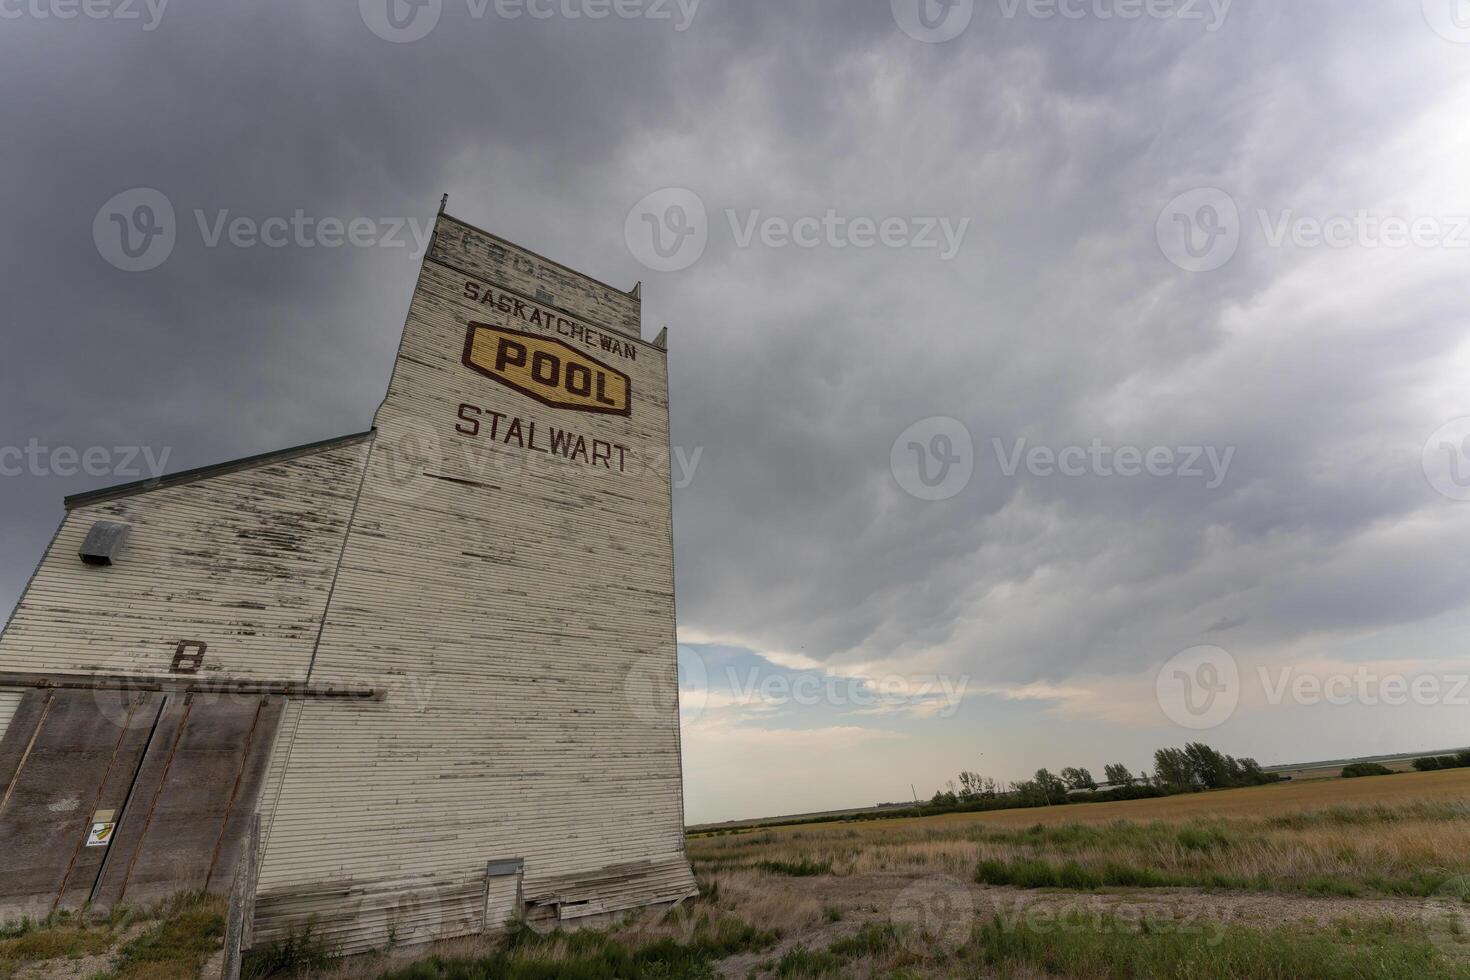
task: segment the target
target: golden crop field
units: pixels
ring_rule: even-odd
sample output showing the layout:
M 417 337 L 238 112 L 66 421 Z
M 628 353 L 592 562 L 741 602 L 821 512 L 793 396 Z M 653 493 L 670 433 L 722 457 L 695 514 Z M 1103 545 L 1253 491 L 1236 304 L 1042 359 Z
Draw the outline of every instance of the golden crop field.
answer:
M 1440 771 L 1400 773 L 1390 777 L 1370 777 L 1355 779 L 1319 779 L 1151 799 L 973 813 L 952 813 L 930 817 L 861 822 L 836 821 L 801 826 L 802 831 L 839 827 L 884 833 L 915 823 L 930 827 L 951 824 L 979 823 L 1013 827 L 1058 823 L 1105 823 L 1117 820 L 1140 821 L 1176 821 L 1210 817 L 1221 818 L 1279 815 L 1300 810 L 1396 803 L 1411 800 L 1470 800 L 1470 768 Z M 784 828 L 770 828 L 775 832 L 791 832 Z

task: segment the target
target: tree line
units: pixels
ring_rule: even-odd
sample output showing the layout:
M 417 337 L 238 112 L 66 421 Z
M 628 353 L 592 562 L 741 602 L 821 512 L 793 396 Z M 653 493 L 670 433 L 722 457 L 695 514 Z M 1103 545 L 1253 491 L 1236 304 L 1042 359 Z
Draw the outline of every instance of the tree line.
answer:
M 1470 749 L 1459 751 L 1456 755 L 1447 755 L 1435 757 L 1423 757 L 1415 759 L 1412 764 L 1416 771 L 1430 771 L 1470 767 Z
M 943 789 L 936 791 L 925 809 L 995 809 L 1163 796 L 1203 790 L 1256 785 L 1278 781 L 1281 777 L 1267 772 L 1252 758 L 1235 758 L 1200 742 L 1190 742 L 1182 748 L 1161 748 L 1154 753 L 1154 771 L 1135 774 L 1122 762 L 1104 765 L 1105 784 L 1100 785 L 1086 767 L 1065 767 L 1055 774 L 1043 767 L 1032 778 L 1004 784 L 973 771 L 963 771 Z

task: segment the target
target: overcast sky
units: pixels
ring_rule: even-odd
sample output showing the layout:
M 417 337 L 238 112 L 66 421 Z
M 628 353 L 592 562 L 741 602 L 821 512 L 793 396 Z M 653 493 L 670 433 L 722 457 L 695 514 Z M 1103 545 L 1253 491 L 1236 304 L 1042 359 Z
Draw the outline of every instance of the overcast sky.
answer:
M 61 515 L 62 495 L 128 479 L 118 447 L 144 447 L 170 471 L 365 429 L 383 392 L 420 259 L 404 220 L 423 227 L 447 190 L 452 213 L 614 284 L 644 284 L 645 332 L 669 323 L 674 442 L 693 464 L 675 498 L 688 818 L 707 820 L 924 796 L 962 767 L 1013 780 L 1043 765 L 1149 764 L 1153 748 L 1197 737 L 1267 763 L 1470 744 L 1470 653 L 1470 422 L 1470 226 L 1470 27 L 1451 1 L 961 0 L 839 0 L 794 4 L 677 0 L 499 0 L 369 0 L 331 3 L 0 0 L 1 323 L 0 446 L 35 451 L 0 455 L 0 608 L 13 605 Z M 132 257 L 107 244 L 108 213 L 161 222 L 159 196 L 176 215 L 171 251 Z M 313 222 L 281 248 L 211 238 L 231 218 L 293 217 Z M 329 247 L 320 219 L 374 218 L 374 243 Z M 1328 701 L 1292 686 L 1299 676 L 1353 678 Z M 1394 705 L 1393 677 L 1441 683 Z M 81 474 L 56 447 L 100 448 Z

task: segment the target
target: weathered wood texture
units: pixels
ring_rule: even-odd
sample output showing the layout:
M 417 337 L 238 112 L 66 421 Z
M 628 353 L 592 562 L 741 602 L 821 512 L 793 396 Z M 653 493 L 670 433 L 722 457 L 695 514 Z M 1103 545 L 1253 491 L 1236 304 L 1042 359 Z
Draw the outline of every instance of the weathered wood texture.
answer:
M 138 772 L 129 801 L 93 896 L 93 903 L 105 908 L 120 902 L 146 906 L 183 891 L 229 891 L 251 828 L 283 704 L 278 698 L 225 698 L 191 695 L 170 699 L 152 734 L 148 754 Z
M 0 687 L 0 739 L 4 738 L 10 721 L 25 695 L 25 691 L 17 690 L 7 690 Z M 4 785 L 4 774 L 0 771 L 0 785 Z
M 632 412 L 627 418 L 548 407 L 462 365 L 468 323 L 478 321 L 558 337 L 556 312 L 542 307 L 541 325 L 470 298 L 501 287 L 439 264 L 440 256 L 462 269 L 488 247 L 454 222 L 440 221 L 441 236 L 421 273 L 323 634 L 312 678 L 323 683 L 387 679 L 388 697 L 379 705 L 305 703 L 267 841 L 258 891 L 258 942 L 335 906 L 377 902 L 386 882 L 427 873 L 446 883 L 481 876 L 489 858 L 524 857 L 524 899 L 567 907 L 624 908 L 685 897 L 695 890 L 683 848 L 675 641 L 665 352 L 638 341 L 608 352 L 593 338 L 584 349 L 632 378 Z M 552 427 L 624 447 L 622 467 L 560 457 L 503 438 L 512 417 L 536 426 L 535 444 L 549 446 Z M 324 923 L 348 949 L 372 946 L 386 939 L 375 915 Z M 497 267 L 548 275 L 540 261 L 522 252 Z M 479 432 L 458 413 L 461 403 L 481 408 Z M 574 311 L 593 327 L 610 327 L 589 308 Z M 505 416 L 491 437 L 491 411 Z
M 490 932 L 502 930 L 523 916 L 524 910 L 523 887 L 523 871 L 512 874 L 491 876 L 486 879 L 484 915 L 485 931 Z
M 105 704 L 90 692 L 33 692 L 26 696 L 0 746 L 0 920 L 42 918 L 59 908 L 77 908 L 87 902 L 109 848 L 85 846 L 96 811 L 124 812 L 130 789 L 163 699 L 155 694 L 108 695 Z
M 106 908 L 123 901 L 145 906 L 180 892 L 229 890 L 244 852 L 283 701 L 269 698 L 221 699 L 195 695 L 169 697 L 155 692 L 65 691 L 28 692 L 0 744 L 0 918 L 43 917 L 55 909 Z M 112 823 L 115 828 L 106 846 L 86 846 L 93 819 Z
M 436 226 L 435 237 L 428 257 L 432 262 L 460 270 L 481 281 L 498 284 L 548 308 L 559 310 L 634 338 L 641 337 L 641 299 L 629 292 L 607 285 L 552 261 L 536 255 L 495 236 L 447 216 L 441 216 Z
M 168 674 L 180 639 L 208 643 L 200 673 L 277 680 L 305 680 L 367 450 L 365 441 L 192 481 L 71 509 L 0 641 L 0 671 Z M 127 546 L 118 562 L 109 568 L 84 564 L 77 555 L 82 540 L 97 519 L 131 524 Z

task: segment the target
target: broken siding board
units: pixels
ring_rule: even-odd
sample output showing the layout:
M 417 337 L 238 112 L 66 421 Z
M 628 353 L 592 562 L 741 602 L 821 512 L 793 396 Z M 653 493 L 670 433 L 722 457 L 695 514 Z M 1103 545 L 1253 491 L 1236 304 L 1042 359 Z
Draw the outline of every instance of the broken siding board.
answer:
M 360 442 L 75 507 L 71 509 L 0 642 L 0 671 L 168 674 L 180 639 L 207 643 L 202 673 L 272 680 L 305 680 L 368 446 Z M 109 568 L 84 565 L 76 555 L 81 541 L 96 520 L 122 521 L 131 525 L 128 546 L 120 561 Z
M 424 942 L 434 938 L 479 933 L 486 929 L 484 872 L 480 871 L 448 874 L 383 874 L 351 879 L 327 875 L 302 885 L 258 897 L 256 919 L 257 941 L 283 937 L 309 920 L 314 920 L 318 929 L 332 934 L 348 953 L 381 946 L 390 940 L 400 943 Z

